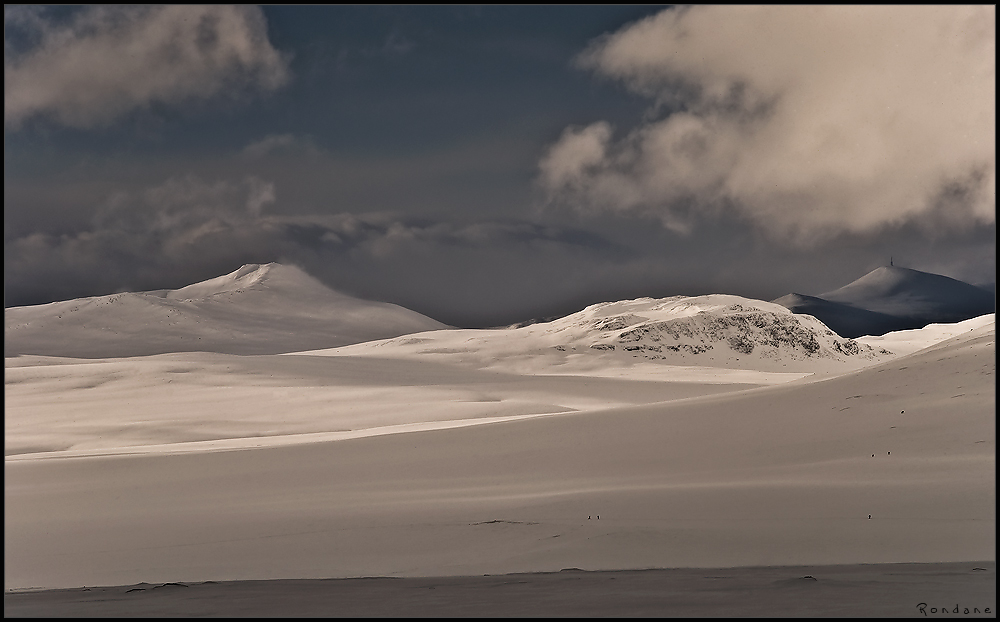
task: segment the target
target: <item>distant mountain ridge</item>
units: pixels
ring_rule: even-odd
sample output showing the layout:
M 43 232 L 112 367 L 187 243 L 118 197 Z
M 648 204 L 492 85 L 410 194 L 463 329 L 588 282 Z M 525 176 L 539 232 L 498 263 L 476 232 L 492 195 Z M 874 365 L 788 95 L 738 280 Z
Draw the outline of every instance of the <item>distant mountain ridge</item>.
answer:
M 585 363 L 594 354 L 682 364 L 691 356 L 721 364 L 751 355 L 784 368 L 790 361 L 843 360 L 878 356 L 850 340 L 856 337 L 922 327 L 932 323 L 952 323 L 994 312 L 994 293 L 947 277 L 896 267 L 882 267 L 843 287 L 818 297 L 792 293 L 769 303 L 721 294 L 601 303 L 565 317 L 541 323 L 526 322 L 503 330 L 483 330 L 460 337 L 471 340 L 469 347 L 451 343 L 444 349 L 476 358 L 475 351 L 535 357 L 534 353 L 547 352 L 543 359 L 568 357 Z M 443 352 L 441 344 L 452 340 L 443 336 L 410 338 L 411 334 L 450 328 L 440 322 L 394 304 L 361 300 L 333 290 L 296 267 L 273 263 L 245 265 L 232 273 L 176 289 L 119 294 L 5 309 L 5 356 L 24 354 L 89 358 L 108 358 L 191 351 L 237 354 L 273 354 L 332 348 L 401 337 L 409 347 L 430 339 L 428 353 Z
M 361 300 L 332 290 L 297 267 L 272 263 L 245 265 L 232 273 L 174 290 L 127 293 L 5 309 L 5 356 L 24 354 L 93 358 L 137 356 L 186 351 L 202 351 L 232 354 L 271 354 L 320 347 L 332 347 L 448 327 L 440 322 L 394 304 Z
M 948 277 L 895 266 L 883 266 L 840 288 L 817 296 L 808 296 L 796 293 L 786 295 L 773 301 L 796 313 L 812 314 L 841 336 L 852 338 L 868 335 L 881 335 L 893 331 L 920 328 L 932 323 L 953 323 L 995 312 L 995 294 L 988 290 Z

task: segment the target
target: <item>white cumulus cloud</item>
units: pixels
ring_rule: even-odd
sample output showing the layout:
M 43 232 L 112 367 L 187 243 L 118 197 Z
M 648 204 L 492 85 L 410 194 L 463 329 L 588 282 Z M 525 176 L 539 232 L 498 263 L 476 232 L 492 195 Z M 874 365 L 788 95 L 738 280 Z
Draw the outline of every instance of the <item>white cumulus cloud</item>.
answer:
M 192 99 L 203 99 L 247 89 L 274 90 L 289 81 L 288 58 L 272 46 L 268 39 L 265 17 L 259 8 L 244 6 L 172 6 L 113 7 L 102 6 L 83 8 L 66 20 L 49 19 L 43 11 L 5 11 L 5 25 L 21 35 L 16 42 L 5 35 L 5 125 L 13 129 L 34 116 L 45 116 L 70 127 L 87 128 L 106 124 L 129 111 L 156 103 L 175 104 Z
M 580 65 L 622 82 L 651 101 L 649 115 L 639 126 L 617 135 L 605 121 L 567 130 L 540 162 L 540 181 L 554 202 L 565 202 L 584 210 L 608 210 L 654 216 L 676 231 L 689 229 L 699 213 L 733 209 L 777 236 L 804 243 L 845 232 L 868 232 L 912 222 L 934 226 L 963 227 L 995 222 L 995 6 L 698 6 L 667 10 L 595 41 L 580 57 Z

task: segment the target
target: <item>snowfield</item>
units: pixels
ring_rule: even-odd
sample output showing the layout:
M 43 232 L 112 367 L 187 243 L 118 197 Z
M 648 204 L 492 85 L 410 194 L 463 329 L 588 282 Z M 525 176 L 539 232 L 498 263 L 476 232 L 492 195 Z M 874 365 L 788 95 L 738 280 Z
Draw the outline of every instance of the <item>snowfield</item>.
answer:
M 510 329 L 454 330 L 402 308 L 334 293 L 295 268 L 270 263 L 176 290 L 119 295 L 5 310 L 5 588 L 241 579 L 467 575 L 560 570 L 990 560 L 995 554 L 995 316 L 872 337 L 842 338 L 816 319 L 771 303 L 726 295 L 631 300 L 598 304 L 557 320 Z

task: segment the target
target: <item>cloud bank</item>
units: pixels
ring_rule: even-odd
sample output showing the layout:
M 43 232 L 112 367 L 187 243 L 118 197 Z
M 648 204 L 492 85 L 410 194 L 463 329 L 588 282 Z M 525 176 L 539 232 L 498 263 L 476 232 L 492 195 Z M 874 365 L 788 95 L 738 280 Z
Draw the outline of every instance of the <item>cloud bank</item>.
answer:
M 840 6 L 700 6 L 662 12 L 595 41 L 579 58 L 580 65 L 617 81 L 652 101 L 646 121 L 621 136 L 606 121 L 567 129 L 540 162 L 540 182 L 553 204 L 568 204 L 582 211 L 606 211 L 652 216 L 674 231 L 687 232 L 705 216 L 732 210 L 778 238 L 803 245 L 844 233 L 868 233 L 915 223 L 928 229 L 959 229 L 995 222 L 995 6 L 846 7 Z
M 464 223 L 410 218 L 396 212 L 287 214 L 280 211 L 281 193 L 274 182 L 254 176 L 210 180 L 190 175 L 170 178 L 154 186 L 115 193 L 97 207 L 92 221 L 79 230 L 67 232 L 34 232 L 4 241 L 5 305 L 16 306 L 112 292 L 177 287 L 231 271 L 243 263 L 292 262 L 330 283 L 342 283 L 360 294 L 384 298 L 388 292 L 428 305 L 425 288 L 438 287 L 445 302 L 438 304 L 445 312 L 458 301 L 480 306 L 483 317 L 510 315 L 510 310 L 490 310 L 499 300 L 509 299 L 510 291 L 495 287 L 498 278 L 514 279 L 519 292 L 529 285 L 518 275 L 546 270 L 538 266 L 553 260 L 565 280 L 565 262 L 580 263 L 580 257 L 593 253 L 603 260 L 622 252 L 598 235 L 575 229 L 516 220 L 482 220 Z M 512 270 L 519 276 L 505 275 L 516 261 L 532 265 Z M 534 287 L 552 290 L 549 284 L 537 283 Z
M 127 112 L 156 103 L 174 104 L 193 99 L 203 99 L 249 89 L 274 90 L 289 81 L 288 59 L 268 42 L 265 18 L 259 8 L 242 6 L 172 6 L 106 7 L 84 8 L 65 20 L 55 20 L 41 8 L 27 7 L 5 8 L 5 126 L 15 129 L 31 117 L 44 116 L 67 126 L 86 128 L 104 125 Z

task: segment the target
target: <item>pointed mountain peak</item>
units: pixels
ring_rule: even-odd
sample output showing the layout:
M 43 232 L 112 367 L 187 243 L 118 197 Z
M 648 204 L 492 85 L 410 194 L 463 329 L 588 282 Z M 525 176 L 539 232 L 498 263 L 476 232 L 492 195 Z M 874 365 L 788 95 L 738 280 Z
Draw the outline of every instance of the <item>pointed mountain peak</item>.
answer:
M 300 295 L 308 293 L 338 294 L 297 266 L 273 263 L 263 264 L 246 264 L 231 273 L 189 285 L 179 289 L 165 292 L 164 298 L 175 300 L 196 300 L 227 293 L 242 293 L 250 289 L 258 289 L 265 287 L 270 290 L 280 290 L 286 293 Z
M 218 294 L 240 290 L 249 287 L 263 279 L 274 264 L 247 264 L 228 274 L 189 285 L 179 289 L 167 292 L 165 298 L 175 300 L 190 300 L 210 297 Z

